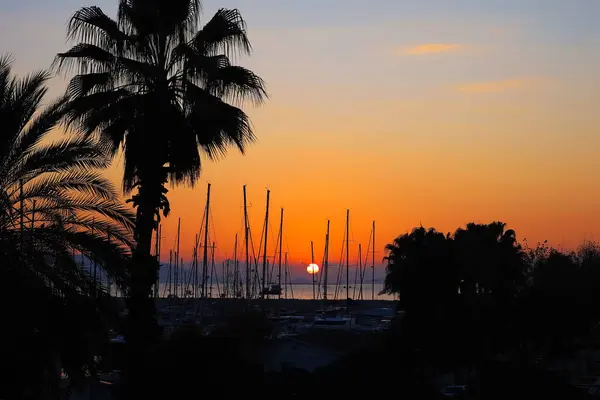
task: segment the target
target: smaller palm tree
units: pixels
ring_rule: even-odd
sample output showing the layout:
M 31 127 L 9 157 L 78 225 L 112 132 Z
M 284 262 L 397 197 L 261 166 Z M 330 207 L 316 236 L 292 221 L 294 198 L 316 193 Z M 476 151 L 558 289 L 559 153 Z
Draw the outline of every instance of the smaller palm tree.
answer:
M 0 259 L 0 292 L 19 302 L 2 317 L 14 321 L 13 342 L 4 342 L 19 360 L 37 344 L 44 343 L 42 347 L 32 350 L 27 372 L 17 371 L 18 377 L 37 375 L 30 370 L 37 364 L 45 375 L 59 355 L 75 375 L 83 360 L 79 356 L 86 353 L 89 341 L 82 339 L 85 332 L 99 331 L 99 324 L 108 314 L 106 290 L 89 268 L 84 268 L 76 259 L 90 260 L 115 284 L 124 288 L 127 278 L 125 265 L 132 246 L 134 216 L 119 199 L 117 192 L 98 170 L 110 164 L 110 152 L 91 137 L 72 135 L 66 139 L 52 141 L 50 135 L 64 116 L 66 101 L 61 98 L 40 111 L 49 75 L 45 72 L 37 72 L 20 79 L 12 76 L 10 58 L 0 56 Z
M 424 303 L 424 298 L 431 300 L 437 298 L 446 299 L 453 296 L 457 293 L 457 279 L 451 254 L 452 238 L 432 228 L 417 227 L 408 233 L 399 236 L 390 244 L 386 246 L 387 255 L 385 259 L 387 263 L 383 293 L 398 294 L 403 304 Z
M 461 291 L 466 294 L 489 294 L 507 296 L 511 296 L 526 284 L 525 270 L 526 272 L 525 254 L 517 241 L 515 231 L 511 229 L 506 229 L 506 224 L 498 221 L 487 224 L 468 223 L 465 228 L 458 228 L 454 235 L 455 241 L 455 257 L 459 266 L 462 283 Z

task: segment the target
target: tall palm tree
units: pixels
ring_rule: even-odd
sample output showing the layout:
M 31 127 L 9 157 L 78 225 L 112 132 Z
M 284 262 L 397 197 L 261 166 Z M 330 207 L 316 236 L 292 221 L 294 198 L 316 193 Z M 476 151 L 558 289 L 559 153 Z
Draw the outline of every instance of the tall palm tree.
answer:
M 240 107 L 244 99 L 260 103 L 267 97 L 263 80 L 246 68 L 232 65 L 230 57 L 238 53 L 250 54 L 251 49 L 243 19 L 237 10 L 220 9 L 203 27 L 199 22 L 201 0 L 119 0 L 117 19 L 110 18 L 99 7 L 84 7 L 75 13 L 68 24 L 68 39 L 80 42 L 66 52 L 58 54 L 55 65 L 59 71 L 76 67 L 78 74 L 69 82 L 68 93 L 71 100 L 69 121 L 88 135 L 99 133 L 103 141 L 111 145 L 113 152 L 123 149 L 125 162 L 123 180 L 125 193 L 138 190 L 130 199 L 137 208 L 136 229 L 136 246 L 129 309 L 131 321 L 141 325 L 155 309 L 149 298 L 152 287 L 156 283 L 158 263 L 150 254 L 153 230 L 157 227 L 160 209 L 166 217 L 169 210 L 165 184 L 195 183 L 200 174 L 202 156 L 215 160 L 224 155 L 231 145 L 242 152 L 255 139 L 249 118 Z M 140 331 L 149 331 L 148 326 L 140 327 Z
M 47 371 L 45 363 L 59 354 L 68 367 L 74 368 L 81 364 L 82 347 L 76 346 L 77 335 L 97 329 L 101 313 L 110 310 L 105 307 L 106 290 L 92 273 L 75 260 L 75 254 L 91 260 L 116 284 L 123 288 L 127 280 L 126 261 L 133 245 L 134 216 L 119 200 L 119 195 L 113 186 L 99 174 L 98 169 L 108 166 L 111 160 L 110 151 L 92 138 L 77 135 L 53 142 L 51 135 L 66 111 L 66 99 L 60 99 L 41 110 L 48 73 L 37 72 L 20 79 L 13 76 L 10 57 L 0 57 L 0 260 L 0 293 L 19 303 L 3 308 L 5 321 L 13 321 L 10 331 L 14 341 L 2 341 L 16 352 L 14 356 L 22 361 L 35 344 L 45 342 L 42 348 L 31 352 L 26 368 L 33 368 L 34 360 L 43 362 L 40 371 Z M 35 375 L 15 369 L 15 380 Z

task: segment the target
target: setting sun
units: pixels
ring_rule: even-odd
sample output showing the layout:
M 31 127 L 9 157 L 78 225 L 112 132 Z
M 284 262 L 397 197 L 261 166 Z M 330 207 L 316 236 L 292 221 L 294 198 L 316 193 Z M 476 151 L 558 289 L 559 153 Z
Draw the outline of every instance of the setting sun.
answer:
M 319 266 L 316 264 L 312 263 L 308 265 L 306 270 L 307 270 L 308 273 L 312 275 L 315 274 L 317 274 L 319 271 Z

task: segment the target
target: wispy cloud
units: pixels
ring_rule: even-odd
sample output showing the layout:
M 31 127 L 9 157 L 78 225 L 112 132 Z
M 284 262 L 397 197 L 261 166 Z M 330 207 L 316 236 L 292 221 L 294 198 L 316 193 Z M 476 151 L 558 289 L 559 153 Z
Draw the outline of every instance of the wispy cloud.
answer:
M 529 88 L 539 83 L 540 79 L 538 78 L 517 78 L 513 79 L 507 79 L 503 80 L 469 83 L 457 86 L 457 90 L 464 93 L 498 93 Z
M 454 43 L 426 43 L 401 49 L 400 53 L 408 55 L 422 55 L 442 53 L 447 53 L 459 51 L 464 49 L 466 47 L 462 44 Z

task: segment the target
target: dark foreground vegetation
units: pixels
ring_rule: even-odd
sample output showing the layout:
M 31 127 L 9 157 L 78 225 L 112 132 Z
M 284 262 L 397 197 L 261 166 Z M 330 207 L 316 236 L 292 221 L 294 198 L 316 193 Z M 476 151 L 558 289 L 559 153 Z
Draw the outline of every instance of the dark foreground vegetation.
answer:
M 11 74 L 11 60 L 4 56 L 0 61 L 0 306 L 2 318 L 1 355 L 3 366 L 0 381 L 0 398 L 50 398 L 56 395 L 60 377 L 60 363 L 70 370 L 75 381 L 83 375 L 82 368 L 89 364 L 108 328 L 116 323 L 118 316 L 107 299 L 106 288 L 99 285 L 91 271 L 84 271 L 75 256 L 94 260 L 97 270 L 102 269 L 115 285 L 124 289 L 128 278 L 126 264 L 133 242 L 134 216 L 118 198 L 118 192 L 97 170 L 110 164 L 111 156 L 97 140 L 73 132 L 66 138 L 51 139 L 51 134 L 65 114 L 68 102 L 63 97 L 42 109 L 48 74 L 42 71 L 19 79 Z
M 311 372 L 290 368 L 266 374 L 260 356 L 274 339 L 264 339 L 271 328 L 260 314 L 235 317 L 219 331 L 210 336 L 202 336 L 196 328 L 182 328 L 152 353 L 150 368 L 156 376 L 150 391 L 176 397 L 202 391 L 194 377 L 201 376 L 221 389 L 223 394 L 238 395 L 276 390 L 278 397 L 311 396 L 315 393 L 348 396 L 384 396 L 389 394 L 424 399 L 441 398 L 442 378 L 450 376 L 467 389 L 459 398 L 480 399 L 589 398 L 588 388 L 577 387 L 578 375 L 599 373 L 590 365 L 586 371 L 569 370 L 568 361 L 583 354 L 593 354 L 600 342 L 596 327 L 600 318 L 597 289 L 600 285 L 600 248 L 593 243 L 586 243 L 576 252 L 564 253 L 540 244 L 534 248 L 522 247 L 517 243 L 515 233 L 499 222 L 486 225 L 469 224 L 452 235 L 444 235 L 432 229 L 419 228 L 399 237 L 388 247 L 386 291 L 399 294 L 401 299 L 396 306 L 404 312 L 396 318 L 388 331 L 354 336 L 349 332 L 331 332 L 330 341 L 352 340 L 353 348 L 331 364 Z
M 487 225 L 470 224 L 450 236 L 420 228 L 399 237 L 388 248 L 388 268 L 385 290 L 399 294 L 401 299 L 396 305 L 401 310 L 387 331 L 363 334 L 344 331 L 319 333 L 319 347 L 348 348 L 331 363 L 311 371 L 289 366 L 277 371 L 266 371 L 266 359 L 276 341 L 274 324 L 259 310 L 232 315 L 208 333 L 200 326 L 180 326 L 167 337 L 155 341 L 141 359 L 131 360 L 125 351 L 120 367 L 133 362 L 147 381 L 135 387 L 136 397 L 177 399 L 205 393 L 220 393 L 224 396 L 253 395 L 274 391 L 282 398 L 308 396 L 318 393 L 346 396 L 384 396 L 393 391 L 394 395 L 425 399 L 445 398 L 441 393 L 447 377 L 465 387 L 465 392 L 456 398 L 481 399 L 590 398 L 588 388 L 577 387 L 578 378 L 597 373 L 591 365 L 584 371 L 569 368 L 569 360 L 595 352 L 600 342 L 596 326 L 600 317 L 596 309 L 600 250 L 594 243 L 586 243 L 576 252 L 566 253 L 551 249 L 543 244 L 532 249 L 517 245 L 514 233 L 498 222 Z M 29 347 L 27 363 L 16 363 L 16 377 L 38 377 L 33 381 L 13 381 L 31 387 L 48 387 L 44 362 L 49 350 L 50 337 L 44 341 L 25 339 Z M 56 323 L 68 323 L 71 330 L 64 339 L 70 342 L 59 355 L 66 365 L 83 349 L 94 355 L 93 343 L 100 343 L 101 326 L 87 327 L 63 319 Z M 113 398 L 130 399 L 130 387 L 115 385 L 110 389 Z M 95 364 L 80 358 L 74 365 L 91 367 Z M 71 309 L 69 315 L 79 315 L 83 311 Z M 475 289 L 470 292 L 464 281 L 469 281 Z

